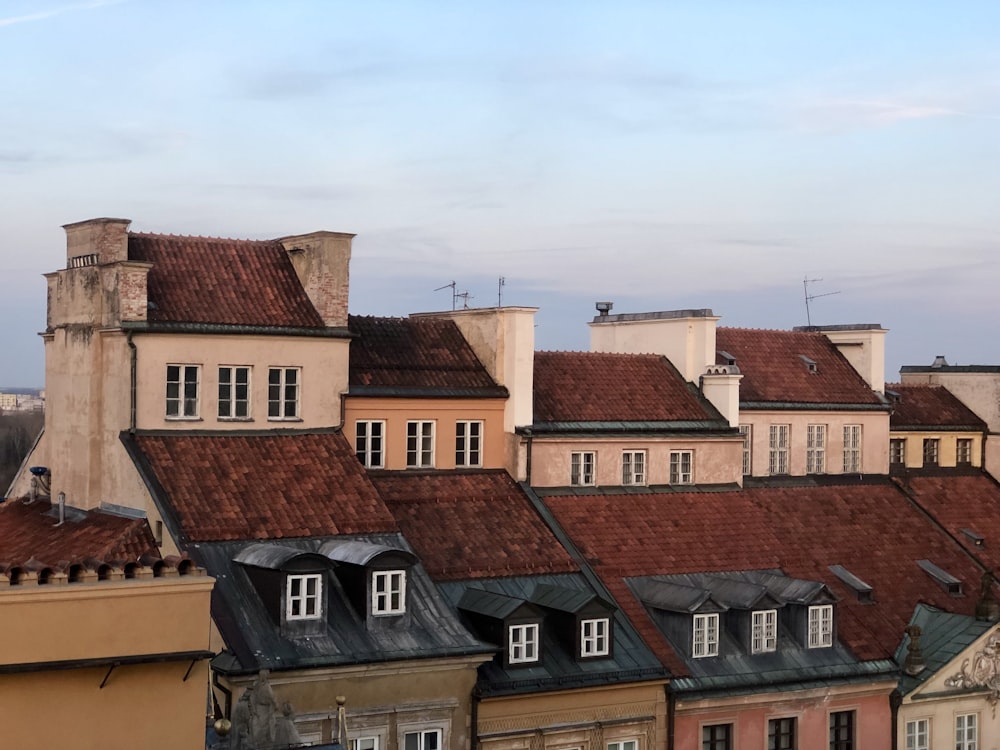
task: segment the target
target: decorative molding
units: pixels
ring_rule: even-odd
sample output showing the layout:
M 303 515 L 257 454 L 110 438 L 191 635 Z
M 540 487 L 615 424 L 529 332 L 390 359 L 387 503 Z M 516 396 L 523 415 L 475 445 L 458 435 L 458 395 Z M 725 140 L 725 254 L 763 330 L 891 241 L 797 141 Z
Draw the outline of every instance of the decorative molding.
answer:
M 976 651 L 971 658 L 965 658 L 962 663 L 961 670 L 944 680 L 945 687 L 965 690 L 974 689 L 985 689 L 989 691 L 988 701 L 995 708 L 1000 698 L 1000 629 L 989 636 L 980 650 Z

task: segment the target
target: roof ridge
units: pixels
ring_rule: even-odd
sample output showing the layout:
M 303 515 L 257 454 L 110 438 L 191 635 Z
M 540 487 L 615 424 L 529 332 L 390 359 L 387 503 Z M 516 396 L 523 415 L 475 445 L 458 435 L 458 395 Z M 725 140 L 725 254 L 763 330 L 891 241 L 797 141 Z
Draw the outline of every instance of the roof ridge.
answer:
M 770 328 L 747 327 L 727 326 L 718 326 L 716 330 L 743 331 L 769 332 L 789 334 L 799 334 L 813 336 L 820 335 L 824 335 L 822 331 L 803 331 L 790 329 Z
M 173 240 L 195 240 L 221 242 L 236 244 L 280 244 L 280 241 L 276 239 L 258 239 L 242 238 L 224 237 L 204 235 L 193 235 L 147 232 L 128 232 L 128 238 L 166 239 Z

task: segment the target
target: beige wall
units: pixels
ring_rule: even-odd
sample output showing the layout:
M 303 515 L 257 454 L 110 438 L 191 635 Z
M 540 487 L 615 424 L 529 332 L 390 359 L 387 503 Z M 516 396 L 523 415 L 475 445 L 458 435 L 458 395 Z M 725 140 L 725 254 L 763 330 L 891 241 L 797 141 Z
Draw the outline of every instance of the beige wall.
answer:
M 596 451 L 596 486 L 622 486 L 622 451 L 646 450 L 647 485 L 669 485 L 670 452 L 676 450 L 693 450 L 693 484 L 742 483 L 741 464 L 742 442 L 739 437 L 711 439 L 660 438 L 650 437 L 626 438 L 590 437 L 534 437 L 531 444 L 531 485 L 537 487 L 560 487 L 569 485 L 571 474 L 571 453 L 582 451 Z
M 843 472 L 843 429 L 845 425 L 862 425 L 862 472 L 870 474 L 888 474 L 889 416 L 887 412 L 781 411 L 752 411 L 742 410 L 740 424 L 752 426 L 752 475 L 765 477 L 769 472 L 769 427 L 773 424 L 786 424 L 790 426 L 789 437 L 790 446 L 789 457 L 791 475 L 806 475 L 807 427 L 812 424 L 823 424 L 827 426 L 826 469 L 824 473 L 839 474 Z
M 944 386 L 964 404 L 982 419 L 986 421 L 991 432 L 1000 432 L 1000 373 L 983 372 L 979 373 L 968 373 L 933 371 L 918 373 L 901 373 L 901 383 L 906 384 L 927 384 Z
M 970 432 L 971 433 L 939 432 L 930 431 L 924 432 L 907 431 L 905 432 L 890 432 L 890 439 L 901 439 L 906 441 L 905 454 L 905 467 L 910 468 L 921 468 L 923 464 L 923 443 L 925 439 L 939 439 L 939 450 L 937 466 L 946 467 L 955 467 L 957 463 L 957 439 L 968 439 L 972 440 L 971 466 L 978 467 L 982 466 L 982 450 L 983 438 L 982 433 Z
M 385 468 L 395 470 L 405 469 L 407 456 L 407 421 L 434 421 L 434 468 L 455 469 L 455 450 L 456 422 L 462 420 L 483 420 L 482 468 L 505 468 L 506 442 L 503 426 L 505 399 L 433 399 L 349 397 L 345 400 L 345 417 L 344 434 L 354 446 L 357 420 L 381 420 L 385 422 Z

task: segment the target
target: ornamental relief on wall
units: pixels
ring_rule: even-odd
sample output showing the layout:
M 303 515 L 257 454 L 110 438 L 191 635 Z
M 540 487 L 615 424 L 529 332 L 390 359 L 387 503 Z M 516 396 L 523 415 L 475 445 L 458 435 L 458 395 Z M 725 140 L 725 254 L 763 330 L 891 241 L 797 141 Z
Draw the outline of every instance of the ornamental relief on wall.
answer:
M 982 648 L 974 653 L 972 657 L 963 660 L 960 671 L 945 679 L 944 683 L 946 687 L 959 689 L 979 689 L 984 688 L 990 691 L 988 699 L 995 711 L 997 702 L 1000 701 L 1000 629 L 989 636 Z

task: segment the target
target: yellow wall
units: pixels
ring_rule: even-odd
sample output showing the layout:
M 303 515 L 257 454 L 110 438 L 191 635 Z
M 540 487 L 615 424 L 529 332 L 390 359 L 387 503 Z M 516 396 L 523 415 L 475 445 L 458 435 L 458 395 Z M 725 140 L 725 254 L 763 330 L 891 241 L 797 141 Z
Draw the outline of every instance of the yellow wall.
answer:
M 926 432 L 905 431 L 907 432 L 890 432 L 890 439 L 902 439 L 906 441 L 905 454 L 905 467 L 910 468 L 919 468 L 923 466 L 923 443 L 925 439 L 939 439 L 938 459 L 937 466 L 944 467 L 955 467 L 957 463 L 957 439 L 972 439 L 972 445 L 971 465 L 979 468 L 982 464 L 982 433 Z

